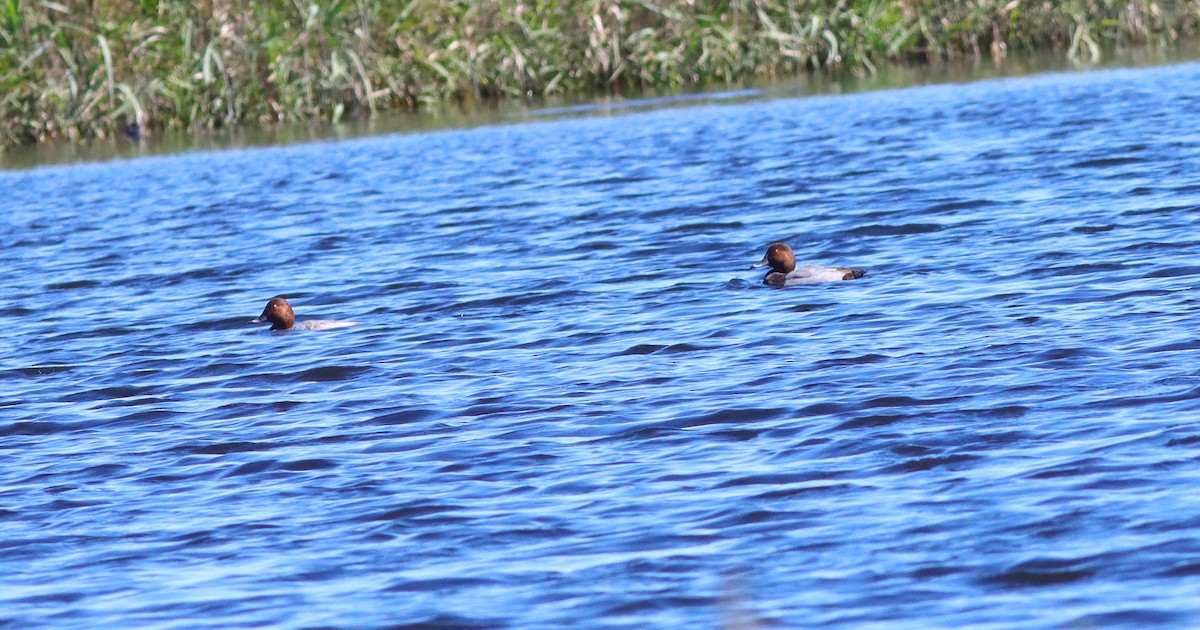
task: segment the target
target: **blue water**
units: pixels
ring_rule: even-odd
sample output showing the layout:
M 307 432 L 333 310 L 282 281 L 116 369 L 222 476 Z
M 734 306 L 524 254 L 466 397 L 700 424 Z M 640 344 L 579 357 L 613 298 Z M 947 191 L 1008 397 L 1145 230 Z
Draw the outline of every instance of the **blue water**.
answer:
M 287 627 L 626 628 L 1195 626 L 1200 623 L 1200 334 L 1196 325 L 1200 271 L 1200 64 L 1011 79 L 834 96 L 703 105 L 618 115 L 0 173 L 0 625 L 11 627 Z M 866 279 L 777 290 L 748 268 L 772 240 L 787 240 L 804 260 L 868 268 Z M 359 319 L 360 327 L 278 334 L 248 323 L 274 294 L 287 295 L 301 318 Z

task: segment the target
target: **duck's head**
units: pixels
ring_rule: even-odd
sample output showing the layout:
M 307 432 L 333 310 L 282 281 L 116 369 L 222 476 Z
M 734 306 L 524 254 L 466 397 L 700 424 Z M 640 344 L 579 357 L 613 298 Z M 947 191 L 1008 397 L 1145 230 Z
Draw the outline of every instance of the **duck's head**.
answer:
M 289 329 L 293 326 L 295 319 L 293 309 L 286 299 L 282 297 L 275 297 L 269 301 L 261 315 L 257 318 L 251 321 L 251 323 L 258 323 L 271 322 L 271 330 L 284 330 Z
M 773 272 L 777 272 L 787 274 L 794 270 L 796 265 L 794 253 L 790 247 L 783 243 L 778 242 L 770 245 L 761 261 L 751 266 L 751 268 L 757 268 L 766 266 L 770 266 Z

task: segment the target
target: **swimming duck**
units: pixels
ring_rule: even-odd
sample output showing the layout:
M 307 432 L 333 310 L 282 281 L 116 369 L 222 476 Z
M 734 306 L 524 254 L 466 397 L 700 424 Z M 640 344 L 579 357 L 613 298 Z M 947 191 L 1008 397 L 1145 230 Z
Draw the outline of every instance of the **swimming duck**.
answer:
M 323 330 L 344 327 L 361 323 L 354 321 L 322 320 L 312 320 L 296 322 L 294 312 L 289 302 L 284 297 L 275 297 L 269 301 L 261 315 L 249 323 L 261 323 L 268 322 L 272 323 L 271 330 Z
M 780 287 L 831 281 L 851 280 L 863 277 L 867 272 L 861 269 L 845 267 L 830 267 L 807 264 L 797 269 L 794 254 L 791 248 L 784 243 L 776 242 L 769 246 L 765 255 L 761 261 L 755 264 L 751 268 L 770 266 L 771 270 L 763 279 L 764 284 L 775 287 Z

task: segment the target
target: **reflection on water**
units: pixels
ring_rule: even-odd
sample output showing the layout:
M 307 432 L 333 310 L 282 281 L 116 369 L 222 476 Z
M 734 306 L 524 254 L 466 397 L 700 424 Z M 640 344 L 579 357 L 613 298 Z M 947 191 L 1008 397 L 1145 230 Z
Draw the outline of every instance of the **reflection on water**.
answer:
M 882 64 L 874 74 L 863 76 L 846 72 L 836 76 L 817 74 L 776 81 L 746 80 L 736 86 L 715 86 L 690 90 L 650 90 L 638 95 L 606 95 L 561 96 L 484 104 L 469 102 L 458 105 L 434 106 L 418 112 L 393 112 L 371 117 L 345 119 L 336 124 L 314 121 L 265 127 L 249 125 L 229 130 L 212 130 L 193 133 L 170 131 L 133 142 L 124 136 L 84 142 L 60 142 L 0 149 L 0 169 L 21 169 L 40 165 L 170 154 L 193 150 L 285 145 L 306 142 L 336 140 L 391 133 L 420 132 L 514 123 L 561 117 L 627 114 L 631 112 L 727 101 L 739 102 L 822 94 L 845 94 L 918 85 L 1021 76 L 1043 72 L 1083 70 L 1176 63 L 1200 57 L 1200 43 L 1184 42 L 1170 49 L 1147 47 L 1108 51 L 1100 63 L 1086 63 L 1070 60 L 1062 52 L 1014 52 L 999 61 L 989 58 L 916 66 Z

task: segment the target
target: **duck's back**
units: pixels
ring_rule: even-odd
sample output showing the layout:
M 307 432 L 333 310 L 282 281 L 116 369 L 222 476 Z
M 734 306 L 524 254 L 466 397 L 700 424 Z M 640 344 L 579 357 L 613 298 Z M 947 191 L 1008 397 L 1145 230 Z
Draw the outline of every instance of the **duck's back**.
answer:
M 844 267 L 829 267 L 807 264 L 785 275 L 777 272 L 769 274 L 763 281 L 767 284 L 773 286 L 790 286 L 825 282 L 857 279 L 866 275 L 866 271 L 861 269 Z
M 301 330 L 326 330 L 356 325 L 360 323 L 355 321 L 325 320 L 306 320 L 308 321 L 297 322 L 292 329 Z

